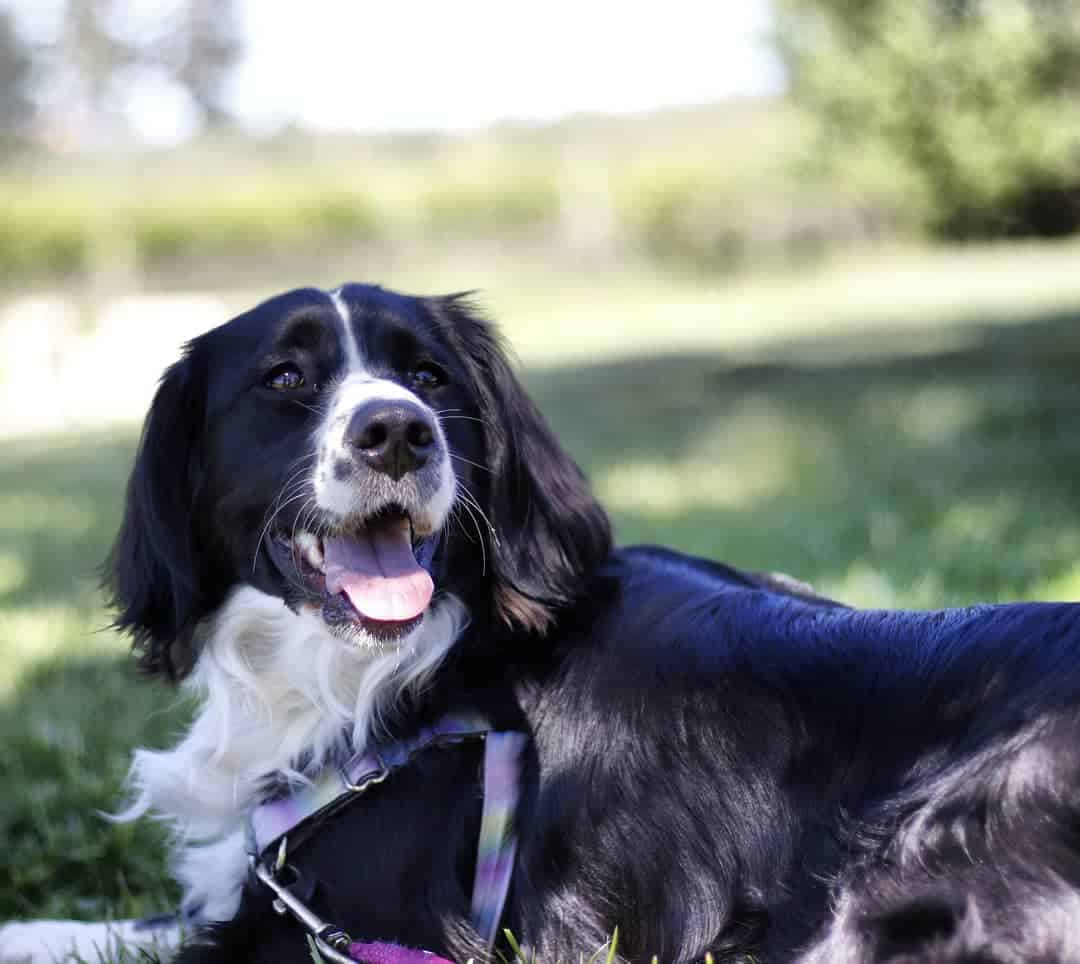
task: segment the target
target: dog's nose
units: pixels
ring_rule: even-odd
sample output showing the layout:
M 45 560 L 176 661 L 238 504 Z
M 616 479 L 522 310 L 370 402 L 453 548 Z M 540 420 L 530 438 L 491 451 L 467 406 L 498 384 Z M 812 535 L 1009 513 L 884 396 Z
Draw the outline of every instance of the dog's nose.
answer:
M 374 470 L 388 475 L 395 480 L 425 465 L 435 448 L 435 430 L 430 416 L 418 406 L 405 400 L 382 401 L 372 400 L 358 407 L 351 417 L 344 437 L 357 458 Z

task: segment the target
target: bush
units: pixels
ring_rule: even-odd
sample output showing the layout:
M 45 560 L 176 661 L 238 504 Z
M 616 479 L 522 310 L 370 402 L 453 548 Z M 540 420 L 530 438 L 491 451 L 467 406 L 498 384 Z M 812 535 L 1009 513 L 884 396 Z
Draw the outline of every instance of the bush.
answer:
M 83 270 L 88 263 L 94 246 L 96 221 L 93 208 L 84 197 L 60 195 L 45 197 L 33 195 L 23 186 L 9 185 L 0 197 L 0 271 L 9 280 L 16 280 L 28 274 L 42 273 L 67 274 Z
M 730 270 L 736 268 L 744 256 L 744 240 L 739 227 L 735 201 L 730 187 L 714 164 L 697 166 L 673 165 L 654 167 L 627 178 L 617 193 L 617 209 L 620 220 L 629 234 L 648 256 L 666 261 L 707 269 Z
M 554 177 L 538 174 L 521 174 L 502 170 L 485 180 L 450 179 L 426 190 L 419 198 L 420 215 L 424 226 L 438 234 L 488 236 L 505 233 L 516 234 L 528 233 L 549 227 L 557 221 L 559 213 L 559 190 Z
M 831 164 L 854 177 L 865 177 L 869 170 L 885 168 L 933 235 L 949 238 L 1061 235 L 1080 231 L 1080 10 L 1073 0 L 780 0 L 779 33 L 795 93 L 820 119 Z
M 224 190 L 192 192 L 191 196 L 175 195 L 133 204 L 129 212 L 136 251 L 143 262 L 161 262 L 177 256 L 201 253 L 255 251 L 269 247 L 346 239 L 369 239 L 378 232 L 378 216 L 373 204 L 363 195 L 337 186 L 267 181 Z
M 261 251 L 280 246 L 372 238 L 380 231 L 380 217 L 373 203 L 364 195 L 346 187 L 315 180 L 309 183 L 278 179 L 237 184 L 228 179 L 209 190 L 204 187 L 156 195 L 138 194 L 123 199 L 110 183 L 102 188 L 78 182 L 59 187 L 41 187 L 12 180 L 0 187 L 0 270 L 10 282 L 29 276 L 68 275 L 83 273 L 131 242 L 141 263 L 156 264 L 181 256 Z
M 712 160 L 646 166 L 620 181 L 616 194 L 616 212 L 622 234 L 649 257 L 668 265 L 708 273 L 734 273 L 750 265 L 792 265 L 814 260 L 825 252 L 829 244 L 866 240 L 882 233 L 876 228 L 877 212 L 818 183 L 797 179 L 781 169 L 733 176 Z
M 84 160 L 42 156 L 0 167 L 0 269 L 17 282 L 25 275 L 93 274 L 113 262 L 158 271 L 179 260 L 192 284 L 202 268 L 251 259 L 325 250 L 340 243 L 377 240 L 383 250 L 415 243 L 505 240 L 583 255 L 618 258 L 636 253 L 678 270 L 721 272 L 807 260 L 828 245 L 877 237 L 897 224 L 893 171 L 879 179 L 888 189 L 855 194 L 844 180 L 820 177 L 803 163 L 812 133 L 804 115 L 782 100 L 738 102 L 627 118 L 584 119 L 535 130 L 502 130 L 434 140 L 342 138 L 329 142 L 299 134 L 272 144 L 244 139 L 198 142 L 167 153 Z

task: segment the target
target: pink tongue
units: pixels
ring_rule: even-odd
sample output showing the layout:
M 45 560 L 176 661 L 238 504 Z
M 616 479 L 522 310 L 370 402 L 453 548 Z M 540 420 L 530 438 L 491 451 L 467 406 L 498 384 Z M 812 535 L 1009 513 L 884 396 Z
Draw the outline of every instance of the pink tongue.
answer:
M 403 520 L 391 519 L 374 523 L 355 536 L 328 537 L 324 542 L 324 559 L 327 590 L 331 593 L 343 592 L 359 613 L 368 619 L 380 621 L 403 621 L 412 619 L 422 614 L 430 602 L 434 589 L 432 578 L 416 561 L 411 547 L 409 524 Z

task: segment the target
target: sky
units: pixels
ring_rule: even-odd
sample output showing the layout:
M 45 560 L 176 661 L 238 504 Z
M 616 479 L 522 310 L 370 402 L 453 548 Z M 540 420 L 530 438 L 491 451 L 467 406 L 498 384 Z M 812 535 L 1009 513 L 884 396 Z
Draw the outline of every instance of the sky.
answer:
M 229 86 L 228 103 L 240 122 L 256 131 L 269 131 L 288 123 L 320 131 L 462 130 L 502 120 L 541 121 L 581 112 L 625 113 L 669 106 L 711 102 L 728 96 L 770 93 L 782 88 L 782 72 L 767 46 L 768 0 L 665 0 L 639 4 L 626 0 L 547 0 L 544 4 L 485 0 L 307 0 L 298 2 L 239 0 L 245 52 Z M 153 74 L 142 73 L 123 86 L 123 114 L 145 141 L 165 143 L 182 139 L 197 127 L 197 115 L 183 93 Z M 0 0 L 0 4 L 14 8 L 26 33 L 44 39 L 57 32 L 64 0 Z M 123 0 L 121 30 L 152 30 L 176 0 Z
M 769 24 L 767 0 L 664 0 L 645 3 L 628 0 L 547 0 L 543 3 L 515 3 L 504 0 L 396 0 L 303 0 L 304 18 L 297 17 L 298 4 L 245 0 L 243 14 L 249 46 L 232 91 L 235 110 L 254 124 L 271 124 L 292 113 L 307 126 L 324 130 L 451 129 L 475 127 L 501 119 L 545 120 L 576 112 L 628 112 L 678 104 L 709 102 L 728 95 L 770 92 L 780 87 L 779 70 L 762 37 Z

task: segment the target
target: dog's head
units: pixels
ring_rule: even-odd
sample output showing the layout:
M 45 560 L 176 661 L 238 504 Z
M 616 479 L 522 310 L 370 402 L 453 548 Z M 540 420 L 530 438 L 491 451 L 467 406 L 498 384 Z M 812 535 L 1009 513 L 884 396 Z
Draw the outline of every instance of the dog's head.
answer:
M 120 627 L 132 632 L 146 668 L 176 677 L 191 668 L 198 624 L 214 613 L 232 589 L 245 583 L 280 597 L 294 610 L 314 612 L 345 645 L 380 645 L 406 641 L 445 592 L 466 600 L 472 611 L 517 630 L 542 634 L 558 612 L 581 592 L 588 573 L 610 550 L 608 520 L 515 377 L 492 328 L 460 296 L 422 300 L 363 285 L 348 285 L 332 292 L 304 288 L 274 298 L 188 343 L 182 358 L 165 372 L 148 416 L 128 488 L 125 516 L 107 570 Z

